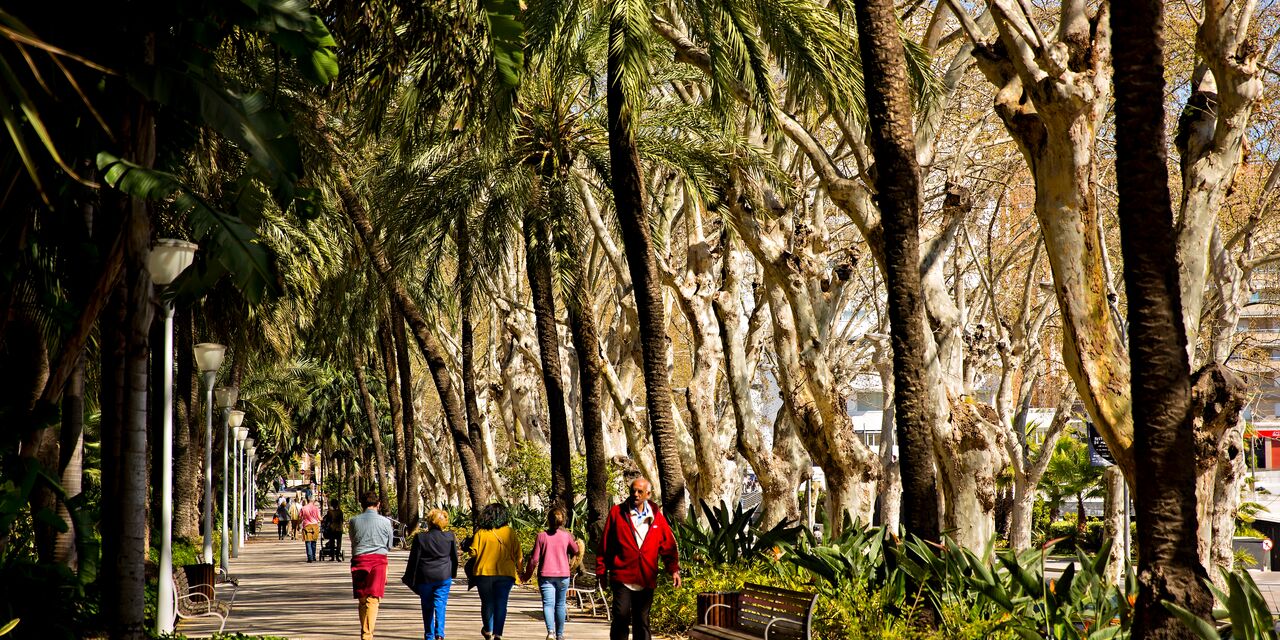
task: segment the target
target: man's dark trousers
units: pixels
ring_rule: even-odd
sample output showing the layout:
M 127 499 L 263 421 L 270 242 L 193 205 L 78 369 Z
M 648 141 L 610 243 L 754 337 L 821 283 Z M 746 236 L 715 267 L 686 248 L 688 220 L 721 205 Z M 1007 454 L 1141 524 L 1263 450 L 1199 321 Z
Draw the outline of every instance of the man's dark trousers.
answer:
M 650 640 L 650 611 L 654 595 L 654 589 L 633 591 L 619 582 L 610 581 L 613 598 L 610 640 L 627 640 L 629 630 L 632 640 Z

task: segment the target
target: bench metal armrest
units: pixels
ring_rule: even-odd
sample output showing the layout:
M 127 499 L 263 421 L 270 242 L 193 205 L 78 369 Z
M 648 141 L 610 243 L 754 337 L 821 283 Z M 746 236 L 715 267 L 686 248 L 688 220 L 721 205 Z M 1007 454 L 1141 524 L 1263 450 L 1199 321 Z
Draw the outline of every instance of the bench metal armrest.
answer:
M 711 612 L 717 607 L 721 607 L 728 608 L 732 610 L 733 608 L 731 605 L 723 603 L 713 603 L 707 610 L 704 615 L 704 620 L 702 624 L 709 626 L 709 620 Z
M 778 618 L 774 617 L 767 624 L 764 631 L 764 640 L 768 640 L 770 628 L 777 623 L 787 623 L 796 625 L 804 629 L 804 624 L 797 621 L 784 618 Z
M 212 604 L 213 600 L 203 593 L 195 591 L 192 591 L 178 596 L 178 600 L 187 599 L 195 600 L 197 598 L 203 599 L 205 601 L 201 604 L 208 606 Z

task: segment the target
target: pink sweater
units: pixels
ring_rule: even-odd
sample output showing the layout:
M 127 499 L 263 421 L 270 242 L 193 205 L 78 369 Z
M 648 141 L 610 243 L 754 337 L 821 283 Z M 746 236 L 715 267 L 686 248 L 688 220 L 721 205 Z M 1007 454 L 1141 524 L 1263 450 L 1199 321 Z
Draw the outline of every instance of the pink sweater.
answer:
M 319 508 L 317 504 L 309 504 L 301 508 L 300 513 L 303 525 L 318 524 L 321 519 Z
M 569 553 L 576 554 L 580 553 L 578 546 L 571 533 L 563 529 L 559 529 L 553 535 L 543 531 L 538 534 L 526 567 L 526 573 L 532 573 L 533 567 L 538 566 L 538 577 L 559 578 L 566 578 L 570 576 Z

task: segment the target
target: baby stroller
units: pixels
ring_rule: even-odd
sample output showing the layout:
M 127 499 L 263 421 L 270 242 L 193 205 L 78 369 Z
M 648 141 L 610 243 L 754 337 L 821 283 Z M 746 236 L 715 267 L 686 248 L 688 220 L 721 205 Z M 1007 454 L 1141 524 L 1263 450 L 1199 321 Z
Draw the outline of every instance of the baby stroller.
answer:
M 340 527 L 334 528 L 325 525 L 322 529 L 323 544 L 319 552 L 319 560 L 322 561 L 327 558 L 334 561 L 340 561 L 345 559 L 345 555 L 341 545 L 342 537 L 342 531 Z

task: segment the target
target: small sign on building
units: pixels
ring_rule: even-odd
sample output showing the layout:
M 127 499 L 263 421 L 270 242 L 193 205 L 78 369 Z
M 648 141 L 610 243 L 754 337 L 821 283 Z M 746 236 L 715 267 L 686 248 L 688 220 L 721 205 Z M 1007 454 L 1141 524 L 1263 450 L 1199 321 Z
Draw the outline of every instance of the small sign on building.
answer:
M 1115 463 L 1114 458 L 1110 452 L 1108 446 L 1097 430 L 1092 422 L 1087 422 L 1087 431 L 1088 443 L 1091 465 L 1098 467 L 1109 466 Z

